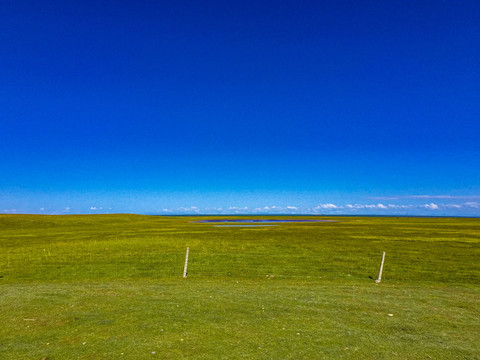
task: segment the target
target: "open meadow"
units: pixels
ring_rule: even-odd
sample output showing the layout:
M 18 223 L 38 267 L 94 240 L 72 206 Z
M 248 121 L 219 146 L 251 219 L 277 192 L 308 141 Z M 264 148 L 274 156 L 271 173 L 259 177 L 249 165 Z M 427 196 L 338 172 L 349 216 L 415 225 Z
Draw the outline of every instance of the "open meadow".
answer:
M 39 215 L 0 215 L 0 360 L 37 359 L 434 359 L 480 359 L 480 218 L 348 217 L 282 217 L 286 219 L 334 220 L 330 222 L 269 223 L 274 226 L 222 226 L 197 221 L 208 219 L 283 219 L 277 216 L 221 217 L 114 215 L 43 216 Z M 382 251 L 386 252 L 382 282 L 376 285 Z M 190 249 L 187 280 L 182 277 L 187 245 Z

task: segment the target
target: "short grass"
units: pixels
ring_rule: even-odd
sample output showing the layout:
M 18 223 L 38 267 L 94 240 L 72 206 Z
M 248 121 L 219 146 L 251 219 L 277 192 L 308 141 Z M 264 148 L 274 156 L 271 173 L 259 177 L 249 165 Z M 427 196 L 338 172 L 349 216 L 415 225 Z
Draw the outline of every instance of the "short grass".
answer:
M 216 227 L 211 224 L 193 222 L 207 217 L 165 217 L 130 215 L 54 216 L 0 215 L 0 359 L 360 359 L 480 359 L 480 220 L 455 218 L 322 217 L 336 222 L 312 223 L 287 223 L 272 227 Z M 375 284 L 382 251 L 387 251 L 382 284 Z M 182 278 L 186 246 L 190 248 L 188 279 Z

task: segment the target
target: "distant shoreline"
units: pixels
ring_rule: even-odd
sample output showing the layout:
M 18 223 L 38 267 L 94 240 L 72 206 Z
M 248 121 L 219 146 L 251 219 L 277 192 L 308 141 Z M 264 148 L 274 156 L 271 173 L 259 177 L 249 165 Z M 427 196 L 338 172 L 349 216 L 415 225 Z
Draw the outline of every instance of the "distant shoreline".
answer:
M 50 216 L 84 216 L 121 215 L 155 216 L 170 217 L 368 217 L 391 218 L 451 218 L 480 219 L 480 216 L 467 216 L 445 215 L 388 215 L 366 214 L 271 214 L 267 213 L 245 214 L 226 213 L 224 214 L 200 214 L 196 213 L 188 214 L 183 213 L 179 214 L 136 213 L 118 212 L 120 213 L 89 213 L 67 214 L 50 214 L 28 213 L 1 213 L 0 215 L 13 216 L 19 215 Z

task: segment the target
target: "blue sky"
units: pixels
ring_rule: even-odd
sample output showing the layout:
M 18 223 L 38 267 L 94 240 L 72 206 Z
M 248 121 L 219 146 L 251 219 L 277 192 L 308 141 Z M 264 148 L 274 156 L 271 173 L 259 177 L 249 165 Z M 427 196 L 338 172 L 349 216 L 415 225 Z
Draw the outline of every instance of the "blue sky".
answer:
M 41 213 L 50 214 L 124 212 L 151 214 L 200 213 L 289 213 L 435 215 L 480 216 L 480 3 L 476 1 L 54 1 L 5 1 L 0 6 L 0 213 Z

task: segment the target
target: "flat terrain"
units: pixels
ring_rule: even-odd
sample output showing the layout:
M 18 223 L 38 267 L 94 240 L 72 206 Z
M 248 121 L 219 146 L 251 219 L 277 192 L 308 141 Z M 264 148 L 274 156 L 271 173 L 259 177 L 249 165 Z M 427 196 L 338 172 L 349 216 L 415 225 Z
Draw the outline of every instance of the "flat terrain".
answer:
M 480 359 L 480 219 L 446 218 L 328 217 L 298 217 L 302 219 L 332 220 L 336 222 L 277 223 L 273 226 L 238 227 L 217 227 L 212 223 L 195 222 L 215 217 L 167 217 L 128 215 L 41 216 L 33 215 L 0 215 L 0 359 L 314 359 Z M 387 252 L 382 284 L 375 284 L 382 252 Z M 188 279 L 182 277 L 186 246 L 190 248 Z M 282 217 L 263 216 L 259 217 L 216 217 L 220 219 L 278 219 Z

